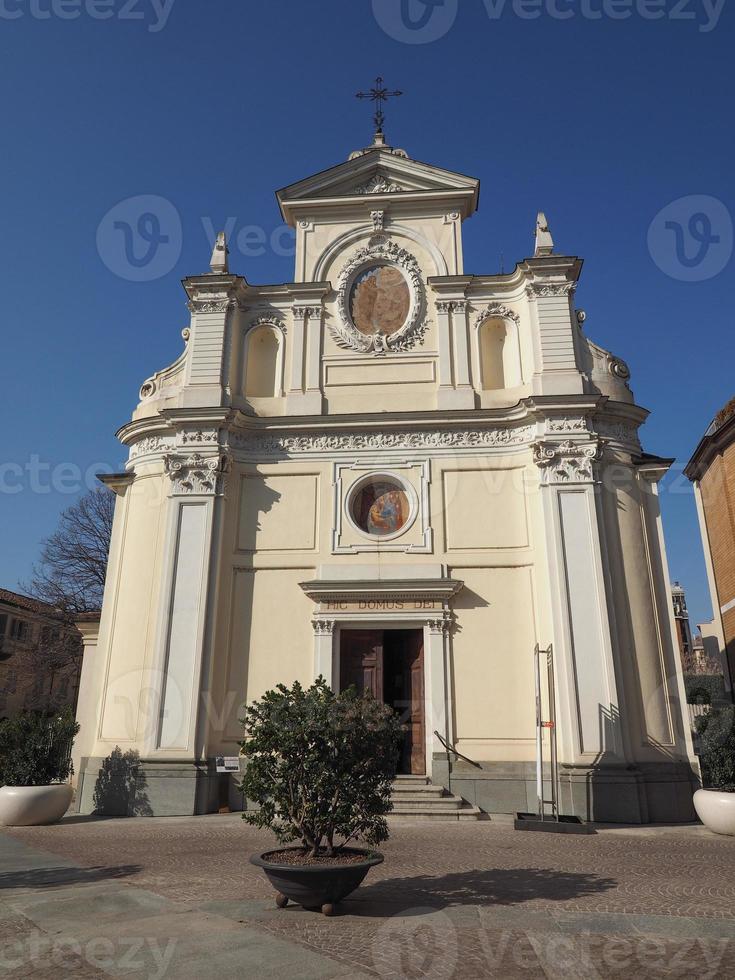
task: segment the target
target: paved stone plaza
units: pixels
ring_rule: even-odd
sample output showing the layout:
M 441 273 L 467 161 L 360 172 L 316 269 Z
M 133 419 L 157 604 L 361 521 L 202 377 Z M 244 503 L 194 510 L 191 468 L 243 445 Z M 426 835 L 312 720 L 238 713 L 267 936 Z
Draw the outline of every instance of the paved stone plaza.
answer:
M 246 858 L 273 845 L 271 835 L 251 829 L 235 814 L 209 817 L 120 820 L 69 818 L 57 827 L 6 830 L 0 837 L 0 934 L 3 950 L 0 973 L 13 978 L 105 977 L 154 978 L 362 978 L 556 978 L 594 980 L 599 977 L 735 978 L 735 839 L 719 838 L 699 827 L 606 829 L 591 837 L 515 833 L 507 824 L 396 824 L 384 849 L 386 860 L 332 920 L 294 907 L 277 911 L 270 886 Z

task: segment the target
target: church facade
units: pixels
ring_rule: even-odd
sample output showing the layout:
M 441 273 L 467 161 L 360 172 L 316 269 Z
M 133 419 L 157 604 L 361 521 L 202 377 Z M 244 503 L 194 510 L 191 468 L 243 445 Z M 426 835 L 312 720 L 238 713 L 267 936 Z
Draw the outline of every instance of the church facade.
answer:
M 675 636 L 657 487 L 670 462 L 643 452 L 638 434 L 648 413 L 634 403 L 626 363 L 589 340 L 573 299 L 583 263 L 556 251 L 543 214 L 538 217 L 535 252 L 506 275 L 465 274 L 461 231 L 478 206 L 479 181 L 414 160 L 377 134 L 372 147 L 277 193 L 282 215 L 297 233 L 294 280 L 277 286 L 255 286 L 229 269 L 227 242 L 219 236 L 209 273 L 184 280 L 192 319 L 179 360 L 145 381 L 132 419 L 118 435 L 130 452 L 126 472 L 106 479 L 118 496 L 99 644 L 87 651 L 80 699 L 77 762 L 80 809 L 90 811 L 102 763 L 117 749 L 130 755 L 152 814 L 211 812 L 235 791 L 216 770 L 216 757 L 237 755 L 241 706 L 278 684 L 324 677 L 336 689 L 355 684 L 401 709 L 407 730 L 400 772 L 431 778 L 489 814 L 535 809 L 534 647 L 554 646 L 562 811 L 588 818 L 638 823 L 689 819 L 696 775 Z

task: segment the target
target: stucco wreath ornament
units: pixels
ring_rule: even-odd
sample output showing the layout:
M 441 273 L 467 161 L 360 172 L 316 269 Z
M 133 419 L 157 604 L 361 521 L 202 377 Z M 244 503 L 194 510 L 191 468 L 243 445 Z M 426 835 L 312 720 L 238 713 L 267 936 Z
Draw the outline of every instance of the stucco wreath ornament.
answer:
M 381 235 L 374 235 L 366 246 L 360 248 L 342 270 L 337 283 L 337 300 L 338 322 L 329 326 L 330 332 L 338 347 L 376 355 L 408 350 L 423 339 L 427 327 L 426 316 L 426 295 L 419 265 L 415 257 L 395 242 Z M 360 273 L 376 263 L 382 263 L 399 268 L 406 279 L 409 289 L 411 300 L 409 312 L 405 322 L 399 329 L 388 335 L 378 332 L 371 334 L 362 333 L 354 324 L 350 310 L 350 295 L 356 279 Z

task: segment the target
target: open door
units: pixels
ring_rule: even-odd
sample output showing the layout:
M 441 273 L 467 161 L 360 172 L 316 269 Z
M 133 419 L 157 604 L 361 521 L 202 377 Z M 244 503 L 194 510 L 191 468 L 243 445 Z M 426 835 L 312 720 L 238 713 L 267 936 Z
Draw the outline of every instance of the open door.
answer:
M 341 632 L 340 664 L 340 686 L 343 691 L 354 685 L 360 694 L 369 692 L 378 700 L 383 701 L 383 630 L 350 630 Z

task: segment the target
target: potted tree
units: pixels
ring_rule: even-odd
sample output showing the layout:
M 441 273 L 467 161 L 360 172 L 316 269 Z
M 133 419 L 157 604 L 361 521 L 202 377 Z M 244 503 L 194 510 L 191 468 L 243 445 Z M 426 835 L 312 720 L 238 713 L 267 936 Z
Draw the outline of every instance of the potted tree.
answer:
M 381 853 L 348 845 L 361 841 L 374 846 L 389 838 L 386 815 L 391 809 L 391 790 L 403 731 L 394 710 L 369 696 L 359 696 L 354 688 L 336 695 L 320 677 L 307 691 L 297 682 L 289 689 L 282 685 L 248 707 L 242 720 L 245 738 L 240 747 L 247 763 L 241 789 L 247 802 L 258 808 L 242 815 L 253 826 L 269 828 L 282 846 L 298 841 L 297 846 L 279 848 L 249 859 L 262 869 L 277 891 L 276 905 L 283 909 L 290 900 L 309 909 L 319 909 L 328 916 L 334 913 L 336 904 L 358 887 L 372 867 L 384 861 Z
M 0 723 L 0 825 L 9 826 L 41 825 L 55 823 L 63 817 L 72 801 L 73 787 L 66 782 L 73 771 L 71 760 L 72 745 L 79 728 L 71 711 L 68 709 L 62 713 L 51 717 L 36 713 L 26 713 Z
M 699 744 L 699 755 L 704 784 L 709 788 L 697 790 L 694 795 L 694 805 L 699 818 L 709 830 L 719 834 L 735 836 L 735 706 L 729 705 L 699 717 L 695 721 Z

